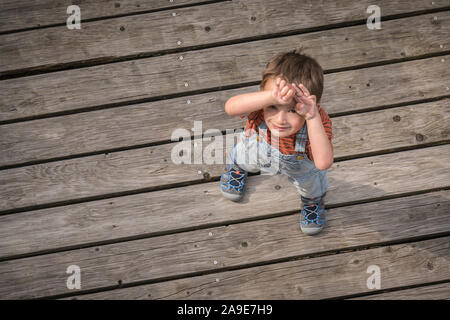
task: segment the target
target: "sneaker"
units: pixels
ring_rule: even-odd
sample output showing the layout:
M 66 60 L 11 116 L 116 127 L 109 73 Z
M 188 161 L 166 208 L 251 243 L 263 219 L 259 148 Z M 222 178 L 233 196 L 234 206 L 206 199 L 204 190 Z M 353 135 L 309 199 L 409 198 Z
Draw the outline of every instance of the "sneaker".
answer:
M 247 172 L 236 165 L 232 166 L 227 164 L 221 176 L 220 181 L 220 188 L 223 195 L 226 198 L 233 201 L 237 201 L 241 200 L 245 193 L 246 189 L 246 182 Z
M 300 212 L 300 227 L 303 232 L 308 235 L 314 235 L 320 232 L 324 228 L 326 221 L 326 212 L 323 200 L 323 197 L 313 199 L 300 197 L 302 198 L 303 207 Z

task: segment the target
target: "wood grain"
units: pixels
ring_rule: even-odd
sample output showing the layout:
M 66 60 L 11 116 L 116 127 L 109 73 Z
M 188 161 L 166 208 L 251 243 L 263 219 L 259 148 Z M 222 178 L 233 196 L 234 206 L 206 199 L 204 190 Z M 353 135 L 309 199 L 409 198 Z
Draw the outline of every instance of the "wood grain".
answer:
M 326 0 L 321 3 L 311 2 L 285 1 L 282 6 L 277 0 L 255 0 L 251 1 L 229 1 L 151 13 L 90 22 L 81 23 L 81 30 L 69 30 L 66 25 L 0 36 L 2 57 L 0 65 L 0 75 L 12 70 L 26 69 L 87 60 L 106 60 L 124 56 L 132 56 L 164 50 L 176 49 L 250 38 L 275 33 L 306 30 L 310 28 L 358 20 L 366 20 L 368 15 L 365 9 L 373 3 L 369 0 L 359 1 L 357 6 L 353 0 L 340 1 L 338 6 L 333 0 Z M 383 16 L 417 11 L 449 5 L 449 3 L 439 2 L 435 5 L 419 0 L 394 2 L 385 0 L 378 3 L 383 9 Z M 65 12 L 60 15 L 63 22 L 68 16 Z M 59 6 L 65 10 L 67 6 Z M 426 30 L 419 30 L 420 34 Z
M 5 210 L 43 204 L 60 202 L 62 204 L 69 200 L 87 200 L 94 196 L 114 196 L 124 192 L 132 192 L 150 188 L 165 188 L 173 184 L 198 182 L 219 177 L 223 170 L 224 160 L 213 163 L 214 158 L 208 157 L 200 164 L 194 164 L 194 157 L 190 157 L 193 164 L 177 164 L 172 161 L 172 153 L 177 154 L 181 145 L 173 143 L 158 146 L 71 159 L 40 164 L 4 170 L 0 178 L 0 195 L 3 200 L 0 205 L 0 210 Z M 425 178 L 424 185 L 448 186 L 449 166 L 444 156 L 449 156 L 450 148 L 447 144 L 434 149 L 430 148 L 381 156 L 389 159 L 414 157 L 415 152 L 420 158 L 416 163 L 412 162 L 411 166 L 405 166 L 410 170 L 425 170 L 430 176 Z M 201 140 L 191 141 L 191 152 L 194 153 L 200 149 Z M 413 142 L 416 136 L 417 129 L 413 128 L 414 133 L 402 139 Z M 227 137 L 223 141 L 223 155 L 233 144 L 225 144 Z M 336 172 L 342 172 L 343 165 L 338 162 Z M 397 164 L 388 164 L 392 170 L 398 170 Z M 369 158 L 355 160 L 366 164 Z M 436 178 L 436 170 L 440 172 L 440 176 Z M 218 151 L 218 157 L 222 156 L 222 151 Z M 381 173 L 380 180 L 384 178 L 385 174 Z M 361 146 L 371 146 L 362 142 Z M 339 157 L 341 153 L 335 153 L 335 157 Z M 430 154 L 430 152 L 439 152 L 439 154 Z M 193 142 L 199 144 L 195 148 Z M 380 181 L 371 175 L 375 181 Z M 434 163 L 436 167 L 429 166 Z M 384 172 L 389 172 L 387 167 Z M 392 117 L 388 120 L 393 122 Z M 384 145 L 389 148 L 392 146 Z
M 434 239 L 418 242 L 394 245 L 372 249 L 267 265 L 170 281 L 85 295 L 80 295 L 70 299 L 206 299 L 291 299 L 323 299 L 372 292 L 376 289 L 367 289 L 367 280 L 371 274 L 366 272 L 369 266 L 376 265 L 380 267 L 381 283 L 381 289 L 385 289 L 449 279 L 450 273 L 450 237 Z
M 174 93 L 187 95 L 198 90 L 213 89 L 261 80 L 261 74 L 270 58 L 277 53 L 303 47 L 305 52 L 318 60 L 326 72 L 337 69 L 353 67 L 358 65 L 420 56 L 445 52 L 450 45 L 450 11 L 439 13 L 389 21 L 384 22 L 382 29 L 372 33 L 364 25 L 291 36 L 281 37 L 179 53 L 50 73 L 1 81 L 2 89 L 0 93 L 0 121 L 24 118 L 73 110 L 86 110 L 101 105 L 129 104 L 155 98 L 166 98 Z M 432 23 L 434 15 L 438 18 L 439 24 Z M 343 87 L 344 93 L 353 91 Z M 441 67 L 448 65 L 448 58 Z M 441 92 L 447 87 L 442 85 Z M 125 47 L 122 40 L 121 47 Z
M 65 271 L 68 265 L 78 265 L 82 270 L 82 289 L 86 290 L 117 285 L 119 281 L 123 284 L 147 280 L 155 280 L 168 277 L 187 275 L 193 273 L 277 260 L 323 252 L 411 238 L 440 233 L 449 231 L 450 216 L 446 214 L 450 209 L 450 191 L 338 208 L 328 210 L 327 228 L 315 237 L 307 236 L 301 232 L 298 223 L 298 213 L 277 218 L 267 219 L 157 237 L 45 255 L 9 261 L 0 262 L 0 298 L 33 298 L 72 292 L 65 285 L 67 277 Z M 443 258 L 450 253 L 447 242 L 447 252 L 443 251 L 441 257 L 443 266 L 449 277 L 450 263 Z M 279 209 L 272 205 L 272 213 Z M 309 263 L 314 264 L 313 259 Z
M 450 282 L 440 284 L 430 285 L 409 289 L 390 292 L 383 293 L 357 298 L 351 300 L 450 300 Z
M 88 0 L 78 1 L 64 0 L 60 1 L 50 0 L 4 0 L 0 2 L 0 32 L 12 31 L 20 29 L 41 27 L 56 24 L 66 23 L 68 16 L 67 11 L 67 7 L 71 5 L 79 5 L 81 12 L 81 21 L 96 18 L 101 18 L 126 14 L 138 13 L 142 11 L 167 9 L 181 5 L 193 5 L 204 1 L 198 0 L 178 0 L 174 1 L 160 0 L 145 1 L 133 0 L 118 0 L 114 1 L 108 0 Z
M 186 128 L 191 136 L 194 121 L 202 121 L 203 132 L 215 129 L 222 131 L 244 127 L 245 120 L 228 116 L 224 110 L 225 103 L 231 96 L 260 90 L 257 86 L 227 90 L 122 107 L 9 124 L 0 126 L 0 167 L 9 165 L 99 151 L 169 141 L 175 128 Z M 326 86 L 321 106 L 330 114 L 350 112 L 363 109 L 368 110 L 385 105 L 393 105 L 417 99 L 429 99 L 450 93 L 444 87 L 445 83 L 450 83 L 450 75 L 443 66 L 450 56 L 444 56 L 324 75 Z M 448 99 L 443 101 L 345 117 L 332 118 L 333 124 L 335 151 L 339 156 L 343 156 L 385 149 L 387 145 L 394 147 L 400 147 L 449 139 Z M 415 140 L 415 134 L 422 134 L 422 141 Z M 400 121 L 392 121 L 395 115 L 400 116 Z M 408 83 L 408 86 L 394 86 L 400 83 Z

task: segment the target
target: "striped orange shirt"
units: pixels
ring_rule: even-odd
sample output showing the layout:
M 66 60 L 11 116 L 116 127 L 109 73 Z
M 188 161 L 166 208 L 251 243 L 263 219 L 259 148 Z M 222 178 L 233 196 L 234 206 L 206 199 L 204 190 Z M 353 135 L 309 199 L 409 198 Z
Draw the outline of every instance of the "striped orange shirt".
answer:
M 257 133 L 264 137 L 268 144 L 271 144 L 271 133 L 269 129 L 267 129 L 267 136 L 263 132 L 259 132 L 258 128 L 260 124 L 264 121 L 264 110 L 260 109 L 249 114 L 247 118 L 245 129 L 246 135 L 247 137 L 251 135 L 256 132 Z M 297 154 L 297 151 L 295 151 L 296 133 L 286 137 L 280 137 L 277 145 L 276 143 L 277 139 L 275 139 L 272 147 L 277 148 L 281 153 L 286 154 Z M 332 124 L 331 120 L 326 112 L 321 108 L 320 104 L 318 104 L 318 111 L 322 121 L 322 123 L 329 140 L 331 141 L 333 137 L 332 130 Z M 306 145 L 306 153 L 310 160 L 314 161 L 311 148 L 309 136 Z M 241 120 L 245 116 L 240 116 Z

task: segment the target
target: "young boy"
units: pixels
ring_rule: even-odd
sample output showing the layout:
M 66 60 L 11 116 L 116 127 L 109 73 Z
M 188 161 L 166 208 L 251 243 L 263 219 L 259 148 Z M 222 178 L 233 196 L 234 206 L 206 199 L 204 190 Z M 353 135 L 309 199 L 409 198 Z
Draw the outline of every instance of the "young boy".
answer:
M 220 183 L 221 192 L 227 198 L 233 201 L 239 201 L 245 193 L 247 172 L 261 172 L 269 174 L 285 174 L 298 190 L 303 205 L 300 212 L 300 226 L 302 231 L 309 235 L 317 234 L 322 230 L 326 221 L 326 212 L 323 199 L 328 187 L 326 175 L 327 169 L 333 164 L 332 123 L 326 112 L 321 108 L 320 101 L 323 90 L 323 70 L 315 60 L 295 50 L 290 52 L 278 54 L 270 60 L 263 73 L 259 92 L 236 95 L 228 100 L 225 105 L 225 110 L 229 116 L 247 117 L 246 127 L 239 140 L 227 154 L 227 164 L 221 176 Z

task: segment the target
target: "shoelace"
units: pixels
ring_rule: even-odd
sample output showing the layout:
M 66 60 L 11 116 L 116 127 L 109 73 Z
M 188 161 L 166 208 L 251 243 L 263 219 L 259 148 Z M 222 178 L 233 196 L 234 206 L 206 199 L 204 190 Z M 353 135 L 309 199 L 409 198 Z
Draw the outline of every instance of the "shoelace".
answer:
M 227 182 L 222 184 L 225 188 L 223 189 L 227 190 L 232 189 L 238 190 L 240 193 L 244 185 L 246 173 L 242 173 L 238 170 L 234 170 L 232 171 L 230 170 L 227 175 Z
M 325 215 L 325 211 L 324 208 L 319 208 L 319 204 L 308 204 L 310 205 L 305 205 L 304 204 L 303 209 L 301 214 L 303 219 L 301 219 L 302 225 L 306 226 L 307 225 L 312 223 L 316 223 L 318 225 L 323 225 L 325 222 L 325 217 L 320 215 Z

